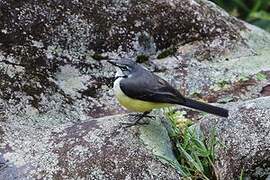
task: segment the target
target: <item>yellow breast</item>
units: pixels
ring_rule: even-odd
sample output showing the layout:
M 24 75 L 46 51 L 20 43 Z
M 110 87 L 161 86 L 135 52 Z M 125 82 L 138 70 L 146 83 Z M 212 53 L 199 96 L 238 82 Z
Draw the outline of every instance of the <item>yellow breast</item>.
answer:
M 120 88 L 120 84 L 121 78 L 118 78 L 114 83 L 114 89 L 115 95 L 120 104 L 127 109 L 131 111 L 139 112 L 143 112 L 150 111 L 153 109 L 154 109 L 171 106 L 170 105 L 172 104 L 164 103 L 149 102 L 136 99 L 126 96 Z

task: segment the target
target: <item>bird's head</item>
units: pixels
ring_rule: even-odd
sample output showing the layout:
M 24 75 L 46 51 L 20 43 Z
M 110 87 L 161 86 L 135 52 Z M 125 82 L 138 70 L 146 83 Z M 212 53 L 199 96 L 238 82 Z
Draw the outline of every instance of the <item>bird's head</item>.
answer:
M 135 61 L 129 60 L 109 60 L 108 62 L 117 67 L 117 71 L 116 76 L 128 77 L 136 68 L 138 66 Z

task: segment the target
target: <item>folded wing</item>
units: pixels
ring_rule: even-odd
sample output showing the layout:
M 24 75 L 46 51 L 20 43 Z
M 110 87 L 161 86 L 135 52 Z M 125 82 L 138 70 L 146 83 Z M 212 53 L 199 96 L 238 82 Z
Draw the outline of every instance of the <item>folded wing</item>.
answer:
M 146 101 L 154 102 L 167 103 L 176 104 L 180 104 L 185 102 L 185 98 L 175 89 L 167 82 L 154 74 L 151 73 L 147 71 L 143 71 L 145 72 L 137 73 L 132 77 L 124 79 L 120 82 L 120 87 L 123 92 L 128 96 L 132 98 L 141 100 Z M 143 76 L 140 75 L 143 74 Z

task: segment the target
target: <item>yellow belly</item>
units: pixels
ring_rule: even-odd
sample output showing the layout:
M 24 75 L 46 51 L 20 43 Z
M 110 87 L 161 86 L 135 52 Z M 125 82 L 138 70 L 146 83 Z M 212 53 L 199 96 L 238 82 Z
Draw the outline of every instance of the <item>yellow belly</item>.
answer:
M 139 112 L 143 112 L 150 111 L 153 109 L 154 109 L 171 106 L 171 104 L 166 103 L 162 103 L 150 102 L 134 99 L 129 97 L 124 94 L 120 88 L 119 84 L 120 80 L 121 79 L 117 79 L 114 84 L 114 87 L 115 95 L 120 104 L 127 109 L 131 111 Z

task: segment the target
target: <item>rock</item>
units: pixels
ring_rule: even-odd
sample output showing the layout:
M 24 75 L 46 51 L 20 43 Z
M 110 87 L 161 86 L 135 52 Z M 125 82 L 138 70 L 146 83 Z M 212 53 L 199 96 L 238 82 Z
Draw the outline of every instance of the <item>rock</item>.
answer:
M 1 77 L 0 95 L 3 109 L 9 117 L 14 113 L 21 116 L 31 109 L 36 112 L 48 114 L 59 114 L 72 117 L 73 121 L 82 120 L 89 116 L 94 118 L 125 112 L 115 101 L 111 90 L 113 78 L 113 68 L 102 60 L 107 57 L 133 57 L 139 54 L 150 55 L 149 63 L 164 67 L 160 75 L 169 80 L 176 79 L 175 85 L 184 95 L 200 94 L 204 100 L 216 102 L 219 98 L 237 100 L 245 98 L 245 93 L 231 95 L 231 97 L 226 98 L 228 92 L 224 92 L 217 84 L 223 81 L 233 81 L 230 92 L 240 89 L 244 91 L 250 82 L 243 84 L 236 84 L 242 76 L 251 76 L 261 71 L 269 71 L 269 34 L 234 18 L 213 4 L 207 1 L 176 0 L 172 1 L 96 1 L 90 3 L 86 1 L 65 3 L 49 1 L 37 2 L 32 1 L 17 3 L 10 1 L 1 1 L 0 20 L 0 73 Z M 178 59 L 168 58 L 166 64 L 164 60 L 153 60 L 157 56 L 156 52 L 174 46 Z M 262 88 L 265 84 L 255 84 L 249 97 L 259 97 L 258 88 Z M 245 72 L 242 72 L 242 68 L 246 68 Z M 253 68 L 255 62 L 256 68 Z
M 270 96 L 270 84 L 269 84 L 264 87 L 262 89 L 260 93 L 264 96 Z
M 155 67 L 158 74 L 168 80 L 173 80 L 176 88 L 184 95 L 202 99 L 209 102 L 216 102 L 225 99 L 236 102 L 255 98 L 267 95 L 265 86 L 269 85 L 270 73 L 270 59 L 268 58 L 270 55 L 270 34 L 251 25 L 245 24 L 250 29 L 247 31 L 243 31 L 242 34 L 245 38 L 248 45 L 251 49 L 248 51 L 239 50 L 233 54 L 223 54 L 222 56 L 208 60 L 201 61 L 193 56 L 184 56 L 170 57 L 160 60 L 152 60 Z M 187 50 L 184 46 L 180 46 L 179 49 L 185 51 L 184 55 L 187 51 L 192 52 L 192 49 L 196 47 L 196 44 L 192 44 Z
M 244 177 L 252 179 L 264 179 L 269 175 L 270 171 L 269 163 L 270 161 L 270 123 L 269 119 L 270 115 L 270 97 L 263 97 L 248 101 L 228 104 L 227 106 L 230 110 L 230 117 L 227 119 L 210 116 L 204 118 L 199 124 L 204 132 L 209 133 L 210 128 L 216 128 L 217 136 L 222 145 L 217 151 L 217 159 L 215 163 L 215 166 L 220 179 L 233 179 L 240 176 L 242 169 L 244 173 Z
M 96 119 L 92 119 L 83 123 L 67 124 L 50 128 L 41 125 L 37 126 L 19 125 L 1 123 L 1 127 L 6 130 L 2 141 L 1 158 L 5 159 L 4 167 L 1 166 L 0 175 L 3 180 L 16 178 L 21 179 L 78 179 L 76 178 L 88 179 L 180 179 L 179 174 L 171 164 L 178 164 L 172 152 L 170 140 L 164 127 L 159 124 L 161 123 L 158 119 L 145 126 L 126 128 L 122 127 L 120 123 L 127 120 L 126 115 L 119 115 Z
M 236 42 L 241 40 L 240 29 L 245 29 L 243 23 L 230 16 L 222 10 L 213 5 L 208 2 L 187 0 L 181 1 L 177 0 L 173 1 L 157 0 L 159 1 L 114 1 L 100 0 L 91 2 L 84 0 L 79 2 L 75 1 L 67 3 L 47 0 L 43 2 L 28 1 L 30 2 L 15 3 L 11 1 L 1 1 L 1 28 L 0 35 L 5 51 L 9 52 L 15 46 L 32 46 L 33 54 L 39 48 L 47 49 L 52 45 L 60 51 L 67 50 L 71 53 L 77 53 L 78 50 L 83 51 L 92 50 L 96 52 L 103 52 L 119 50 L 127 51 L 132 50 L 143 52 L 153 53 L 157 50 L 166 48 L 179 43 L 183 44 L 189 42 L 207 40 L 206 44 L 216 40 L 218 38 L 220 46 L 226 47 L 235 46 L 231 42 Z M 20 47 L 17 47 L 17 52 L 20 53 Z

